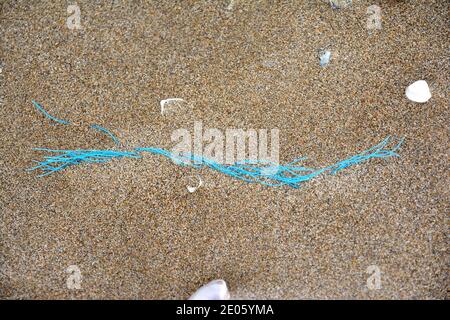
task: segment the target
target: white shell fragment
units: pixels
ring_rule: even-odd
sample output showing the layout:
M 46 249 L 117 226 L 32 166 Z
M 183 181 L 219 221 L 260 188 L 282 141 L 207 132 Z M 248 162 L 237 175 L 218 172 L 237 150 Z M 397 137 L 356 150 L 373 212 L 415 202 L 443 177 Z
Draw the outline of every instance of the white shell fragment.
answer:
M 231 0 L 227 7 L 226 6 L 226 10 L 230 11 L 233 10 L 235 4 L 235 0 Z
M 184 99 L 180 98 L 167 98 L 169 99 L 164 99 L 160 101 L 161 113 L 162 114 L 164 114 L 164 112 L 166 104 L 173 102 L 181 102 L 185 101 Z
M 414 102 L 420 103 L 424 103 L 428 101 L 431 97 L 431 93 L 428 85 L 426 81 L 422 80 L 418 80 L 407 87 L 405 93 L 408 99 Z
M 219 280 L 214 280 L 199 288 L 188 300 L 229 300 L 230 296 L 225 280 L 217 279 Z
M 191 193 L 195 192 L 195 191 L 203 185 L 203 181 L 198 175 L 198 181 L 199 181 L 197 186 L 187 186 L 187 190 Z
M 329 64 L 331 57 L 331 52 L 327 50 L 322 53 L 321 52 L 320 59 L 320 66 L 323 67 L 324 67 Z
M 334 9 L 339 9 L 347 7 L 351 5 L 352 5 L 352 0 L 326 0 L 331 6 Z

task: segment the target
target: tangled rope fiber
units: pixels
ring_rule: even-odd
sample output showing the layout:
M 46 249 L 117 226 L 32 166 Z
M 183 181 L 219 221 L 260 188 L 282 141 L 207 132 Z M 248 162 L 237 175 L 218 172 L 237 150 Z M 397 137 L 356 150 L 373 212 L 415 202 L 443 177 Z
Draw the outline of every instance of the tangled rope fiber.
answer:
M 403 137 L 391 149 L 387 148 L 391 141 L 391 137 L 389 136 L 378 144 L 354 156 L 322 168 L 311 168 L 298 165 L 302 161 L 308 159 L 305 157 L 299 158 L 287 164 L 283 165 L 265 160 L 248 160 L 237 162 L 231 165 L 222 164 L 207 158 L 188 153 L 175 154 L 160 148 L 136 148 L 130 151 L 104 150 L 56 150 L 45 148 L 33 148 L 37 151 L 47 152 L 51 155 L 44 156 L 44 160 L 38 161 L 32 160 L 38 164 L 26 170 L 41 170 L 40 178 L 62 170 L 68 167 L 85 163 L 89 164 L 109 162 L 114 159 L 127 158 L 142 158 L 142 153 L 150 153 L 164 156 L 181 166 L 188 166 L 198 169 L 206 167 L 243 181 L 251 183 L 257 183 L 273 187 L 286 185 L 295 188 L 299 188 L 301 184 L 322 174 L 335 174 L 339 171 L 353 165 L 359 164 L 374 158 L 400 157 L 397 152 L 403 141 Z M 63 125 L 68 125 L 70 122 L 52 116 L 36 102 L 32 100 L 36 108 L 48 118 Z M 118 145 L 120 141 L 108 130 L 96 124 L 89 126 L 106 134 Z
M 306 157 L 297 159 L 285 165 L 277 164 L 269 161 L 253 160 L 247 160 L 228 165 L 218 163 L 210 159 L 192 154 L 174 154 L 166 150 L 158 148 L 136 148 L 131 151 L 99 150 L 54 150 L 46 148 L 37 148 L 33 150 L 48 152 L 50 155 L 44 157 L 43 161 L 35 161 L 37 165 L 27 170 L 35 170 L 40 169 L 43 173 L 39 176 L 45 176 L 62 170 L 70 166 L 86 163 L 104 163 L 113 159 L 126 158 L 142 158 L 142 153 L 150 153 L 160 155 L 172 160 L 178 165 L 192 167 L 198 169 L 206 167 L 246 182 L 257 183 L 273 187 L 286 185 L 295 188 L 299 188 L 301 184 L 322 174 L 334 174 L 343 169 L 376 158 L 400 157 L 397 151 L 403 142 L 403 138 L 390 149 L 386 148 L 391 141 L 389 136 L 378 144 L 360 153 L 331 165 L 321 168 L 311 168 L 298 165 L 299 162 L 307 159 Z

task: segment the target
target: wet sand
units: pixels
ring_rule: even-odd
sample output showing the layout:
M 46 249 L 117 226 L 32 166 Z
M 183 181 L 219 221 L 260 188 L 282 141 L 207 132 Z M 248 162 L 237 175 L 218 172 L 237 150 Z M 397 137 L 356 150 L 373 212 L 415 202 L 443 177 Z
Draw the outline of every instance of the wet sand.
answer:
M 447 294 L 448 168 L 448 90 L 447 68 L 448 44 L 448 2 L 437 1 L 355 1 L 346 9 L 334 10 L 322 1 L 253 2 L 235 1 L 184 1 L 174 4 L 156 2 L 80 1 L 82 30 L 70 30 L 66 25 L 68 3 L 49 1 L 7 1 L 1 5 L 0 196 L 0 297 L 35 299 L 183 299 L 209 280 L 220 278 L 227 280 L 233 298 L 284 299 L 338 298 L 375 299 L 445 299 Z M 388 135 L 406 137 L 398 158 L 379 159 L 310 181 L 298 190 L 248 184 L 211 171 L 182 168 L 165 159 L 150 155 L 141 160 L 125 159 L 105 164 L 77 166 L 43 178 L 26 171 L 41 154 L 32 150 L 35 146 L 56 149 L 117 149 L 109 137 L 87 127 L 94 122 L 114 132 L 122 143 L 120 148 L 173 146 L 170 136 L 175 128 L 193 129 L 194 120 L 209 128 L 280 129 L 280 158 L 283 163 L 307 154 L 309 166 L 323 167 L 374 145 Z M 403 90 L 418 79 L 428 80 L 433 96 L 425 105 L 407 101 Z M 161 115 L 159 100 L 178 96 L 191 103 L 192 111 Z M 382 9 L 382 30 L 368 30 L 366 9 L 375 3 Z M 39 101 L 51 114 L 80 124 L 69 126 L 59 125 L 46 118 L 33 107 L 31 100 Z M 75 264 L 81 271 L 81 289 L 68 289 L 66 268 Z M 381 289 L 367 288 L 368 266 L 377 266 L 381 272 Z M 329 66 L 319 67 L 318 50 L 326 48 L 333 53 Z M 200 174 L 205 184 L 192 194 L 185 188 L 196 174 Z

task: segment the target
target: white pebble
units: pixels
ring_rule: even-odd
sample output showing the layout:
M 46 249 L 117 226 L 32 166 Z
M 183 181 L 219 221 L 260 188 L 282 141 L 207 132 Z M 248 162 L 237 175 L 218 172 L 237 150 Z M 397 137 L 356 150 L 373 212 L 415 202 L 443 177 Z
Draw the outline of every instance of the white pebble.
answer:
M 188 300 L 229 300 L 230 296 L 225 280 L 218 279 L 220 280 L 214 280 L 199 288 Z
M 427 102 L 431 97 L 431 93 L 428 85 L 426 81 L 422 80 L 418 80 L 407 87 L 405 93 L 408 99 L 414 102 L 423 103 Z

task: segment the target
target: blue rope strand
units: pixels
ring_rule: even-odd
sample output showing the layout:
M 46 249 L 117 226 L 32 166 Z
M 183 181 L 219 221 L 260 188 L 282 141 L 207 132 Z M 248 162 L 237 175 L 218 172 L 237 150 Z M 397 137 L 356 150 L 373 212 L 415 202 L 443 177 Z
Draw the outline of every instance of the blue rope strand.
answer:
M 106 134 L 110 136 L 115 143 L 115 144 L 119 145 L 120 143 L 118 139 L 108 130 L 107 129 L 95 124 L 90 127 L 93 128 Z
M 72 124 L 71 123 L 65 120 L 59 119 L 51 115 L 40 105 L 35 101 L 33 99 L 32 102 L 36 108 L 48 118 L 58 123 L 66 125 Z M 105 128 L 95 124 L 90 126 L 90 127 L 94 129 L 102 132 L 106 134 L 113 140 L 115 144 L 119 145 L 120 143 L 116 136 L 113 135 L 110 131 Z
M 85 163 L 104 163 L 116 158 L 142 158 L 142 153 L 144 152 L 161 155 L 174 161 L 177 165 L 184 166 L 189 166 L 198 169 L 206 167 L 246 182 L 253 183 L 257 183 L 273 187 L 287 185 L 293 188 L 299 188 L 301 184 L 318 176 L 326 173 L 335 174 L 339 171 L 351 166 L 362 163 L 374 158 L 400 157 L 396 152 L 400 147 L 404 139 L 402 139 L 390 150 L 386 148 L 391 138 L 389 136 L 378 144 L 358 154 L 323 168 L 317 169 L 295 165 L 306 158 L 299 158 L 285 165 L 280 165 L 267 160 L 246 160 L 229 165 L 221 164 L 209 159 L 188 153 L 174 154 L 166 150 L 158 148 L 136 148 L 132 151 L 98 150 L 55 150 L 44 148 L 36 148 L 33 150 L 48 152 L 55 155 L 45 156 L 43 161 L 36 161 L 38 165 L 29 169 L 29 171 L 39 169 L 44 172 L 39 176 L 45 176 L 64 169 L 70 166 Z
M 70 124 L 70 122 L 54 117 L 51 115 L 39 105 L 36 101 L 32 100 L 32 102 L 39 111 L 43 113 L 46 117 L 52 120 L 61 124 L 66 124 L 64 125 Z

